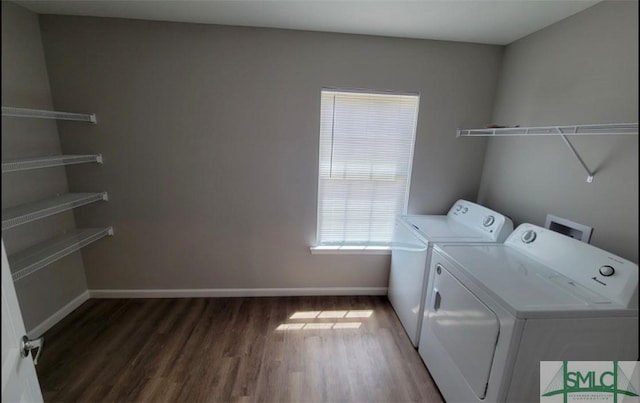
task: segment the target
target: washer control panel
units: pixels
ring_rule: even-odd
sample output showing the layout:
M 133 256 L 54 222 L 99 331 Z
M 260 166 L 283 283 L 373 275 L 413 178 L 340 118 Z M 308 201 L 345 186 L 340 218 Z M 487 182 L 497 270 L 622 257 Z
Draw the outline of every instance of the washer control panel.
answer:
M 629 308 L 638 308 L 638 265 L 632 262 L 591 245 L 551 230 L 530 224 L 520 224 L 505 241 L 505 245 L 515 249 L 587 288 L 610 300 Z
M 503 242 L 513 230 L 513 223 L 509 218 L 497 212 L 480 205 L 464 200 L 459 200 L 449 209 L 448 217 L 452 218 L 462 223 L 467 226 L 471 227 L 491 236 L 497 242 Z

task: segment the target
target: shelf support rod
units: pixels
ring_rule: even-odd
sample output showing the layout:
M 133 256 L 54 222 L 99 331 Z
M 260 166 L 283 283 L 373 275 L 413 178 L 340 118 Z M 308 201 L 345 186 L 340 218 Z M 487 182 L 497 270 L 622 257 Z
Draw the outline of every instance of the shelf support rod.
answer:
M 589 183 L 593 183 L 594 174 L 590 170 L 573 145 L 559 127 L 555 127 L 560 136 L 573 154 L 582 166 L 585 171 L 587 172 L 588 176 L 586 181 Z M 574 131 L 577 131 L 577 127 Z

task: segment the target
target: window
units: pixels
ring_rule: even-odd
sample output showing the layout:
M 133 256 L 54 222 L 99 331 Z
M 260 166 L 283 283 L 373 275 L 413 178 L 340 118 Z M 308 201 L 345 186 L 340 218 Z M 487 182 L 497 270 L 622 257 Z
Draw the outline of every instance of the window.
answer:
M 377 246 L 388 247 L 391 241 L 395 217 L 406 212 L 417 119 L 419 98 L 418 94 L 400 94 L 376 92 L 342 91 L 323 89 L 321 95 L 321 113 L 320 132 L 317 247 L 344 246 Z

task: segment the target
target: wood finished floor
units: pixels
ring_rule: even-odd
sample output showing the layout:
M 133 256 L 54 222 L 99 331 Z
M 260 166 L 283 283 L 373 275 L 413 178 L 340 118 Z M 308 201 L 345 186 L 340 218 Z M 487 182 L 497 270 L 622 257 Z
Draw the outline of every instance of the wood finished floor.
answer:
M 385 297 L 269 297 L 265 298 L 225 298 L 89 300 L 45 334 L 45 346 L 37 370 L 45 402 L 224 402 L 231 401 L 254 402 L 442 402 L 442 398 Z

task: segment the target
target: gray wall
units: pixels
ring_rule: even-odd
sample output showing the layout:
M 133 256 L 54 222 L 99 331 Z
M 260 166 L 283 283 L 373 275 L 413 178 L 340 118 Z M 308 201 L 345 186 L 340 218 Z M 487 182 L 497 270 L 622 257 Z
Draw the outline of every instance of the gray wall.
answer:
M 341 256 L 311 255 L 308 248 L 315 241 L 320 89 L 325 86 L 421 92 L 421 102 L 409 207 L 409 213 L 444 213 L 458 197 L 476 199 L 485 147 L 484 139 L 458 140 L 455 136 L 455 127 L 484 125 L 490 116 L 503 47 L 446 42 L 205 25 L 77 17 L 41 16 L 41 28 L 55 105 L 60 109 L 96 112 L 99 122 L 89 135 L 73 125 L 60 126 L 62 146 L 66 152 L 102 152 L 106 161 L 103 167 L 68 167 L 70 189 L 110 190 L 110 201 L 106 204 L 86 207 L 76 212 L 76 220 L 83 226 L 114 225 L 115 236 L 83 250 L 89 289 L 331 287 L 387 287 L 389 256 Z
M 505 51 L 493 119 L 496 123 L 522 126 L 603 123 L 638 123 L 638 1 L 606 1 L 509 45 Z M 491 139 L 488 146 L 478 201 L 512 216 L 516 223 L 529 222 L 543 226 L 548 213 L 594 227 L 592 244 L 638 262 L 638 136 L 571 138 L 590 169 L 596 171 L 593 184 L 586 183 L 586 174 L 559 137 L 499 138 Z
M 2 1 L 2 106 L 9 106 L 52 109 L 51 97 L 37 15 L 11 3 Z M 81 254 L 75 253 L 15 283 L 18 298 L 26 328 L 28 332 L 87 289 Z M 55 121 L 2 117 L 2 161 L 6 160 L 54 154 L 60 154 L 60 144 Z M 2 174 L 2 208 L 48 198 L 68 191 L 64 168 L 50 168 Z M 3 231 L 2 236 L 9 255 L 75 227 L 73 214 L 69 212 Z

